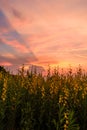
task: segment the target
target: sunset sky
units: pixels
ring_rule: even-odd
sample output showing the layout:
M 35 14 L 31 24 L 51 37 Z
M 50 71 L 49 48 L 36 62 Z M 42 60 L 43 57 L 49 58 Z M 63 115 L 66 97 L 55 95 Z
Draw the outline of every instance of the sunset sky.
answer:
M 80 64 L 85 67 L 86 67 L 87 63 L 87 0 L 0 0 L 0 65 L 10 66 L 11 67 L 16 68 L 14 67 L 19 67 L 23 64 L 27 65 L 26 66 L 26 67 L 30 64 L 41 66 L 44 68 L 48 65 L 56 66 L 58 65 L 63 67 L 67 67 L 68 65 L 77 66 Z

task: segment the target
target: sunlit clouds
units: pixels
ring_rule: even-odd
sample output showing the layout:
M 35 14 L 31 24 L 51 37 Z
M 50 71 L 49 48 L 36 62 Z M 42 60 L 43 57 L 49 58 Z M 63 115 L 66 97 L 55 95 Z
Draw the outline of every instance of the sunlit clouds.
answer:
M 29 64 L 33 64 L 39 66 L 45 67 L 49 65 L 55 66 L 59 65 L 65 67 L 70 65 L 74 66 L 78 66 L 80 64 L 85 67 L 86 67 L 87 59 L 87 9 L 87 1 L 85 0 L 54 0 L 31 0 L 14 0 L 16 1 L 10 0 L 0 0 L 0 64 L 13 65 Z

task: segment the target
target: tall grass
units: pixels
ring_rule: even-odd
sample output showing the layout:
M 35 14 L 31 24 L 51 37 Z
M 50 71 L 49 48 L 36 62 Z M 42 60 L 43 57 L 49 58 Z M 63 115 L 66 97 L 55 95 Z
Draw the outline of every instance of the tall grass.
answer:
M 0 71 L 0 130 L 87 130 L 87 74 L 83 72 L 81 68 L 78 68 L 76 72 L 73 73 L 71 67 L 67 73 L 60 73 L 56 68 L 52 74 L 50 74 L 50 70 L 49 70 L 45 80 L 42 74 L 33 73 L 28 71 L 27 70 L 26 74 L 23 67 L 18 73 L 18 74 L 14 75 L 7 73 L 3 71 Z

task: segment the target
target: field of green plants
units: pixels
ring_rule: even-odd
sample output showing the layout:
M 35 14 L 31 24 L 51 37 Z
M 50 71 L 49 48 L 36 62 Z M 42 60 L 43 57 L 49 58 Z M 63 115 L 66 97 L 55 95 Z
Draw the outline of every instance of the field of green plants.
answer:
M 23 68 L 15 75 L 8 73 L 10 72 L 5 72 L 5 71 L 1 66 L 0 75 L 0 130 L 87 130 L 87 73 L 83 73 L 83 70 L 79 67 L 76 72 L 73 73 L 72 69 L 71 68 L 65 73 L 61 73 L 56 69 L 53 70 L 55 71 L 51 74 L 49 69 L 46 77 L 42 76 L 42 74 L 33 73 L 28 71 L 25 74 L 24 68 Z

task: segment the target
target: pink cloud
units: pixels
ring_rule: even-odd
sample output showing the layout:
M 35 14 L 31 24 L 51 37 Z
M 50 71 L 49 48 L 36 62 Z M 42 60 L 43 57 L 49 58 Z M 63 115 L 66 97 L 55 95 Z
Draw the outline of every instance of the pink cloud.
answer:
M 30 52 L 29 51 L 29 49 L 24 45 L 20 43 L 16 40 L 11 41 L 7 41 L 7 40 L 3 38 L 3 40 L 2 41 L 6 44 L 11 46 L 17 50 L 15 51 L 26 53 Z
M 7 43 L 18 50 L 16 51 L 20 51 L 24 53 L 28 53 L 29 51 L 25 45 L 23 45 L 17 41 L 15 40 Z
M 9 62 L 0 62 L 0 65 L 3 66 L 10 66 L 13 65 Z
M 14 59 L 16 59 L 15 55 L 14 55 L 10 53 L 3 53 L 5 54 L 0 54 L 0 56 L 7 58 Z
M 10 32 L 10 28 L 2 27 L 4 28 L 0 27 L 0 35 L 3 33 L 8 33 L 9 30 Z

